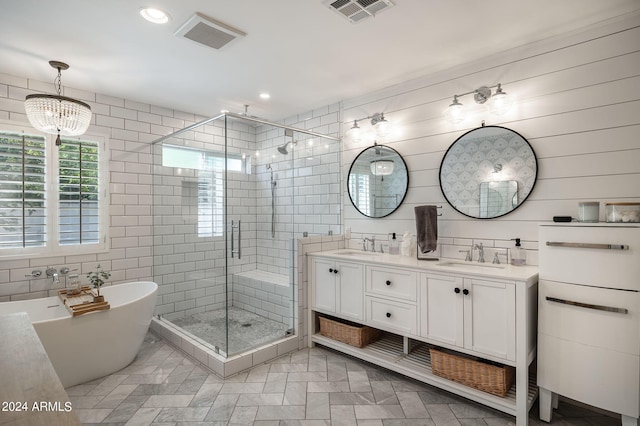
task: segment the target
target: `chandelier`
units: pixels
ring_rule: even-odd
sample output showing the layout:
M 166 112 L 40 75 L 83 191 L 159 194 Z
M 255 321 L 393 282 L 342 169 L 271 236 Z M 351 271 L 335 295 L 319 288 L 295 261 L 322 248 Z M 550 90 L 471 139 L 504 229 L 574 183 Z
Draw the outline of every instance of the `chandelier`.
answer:
M 77 136 L 85 133 L 90 123 L 91 117 L 91 109 L 89 105 L 78 100 L 61 95 L 61 70 L 66 70 L 70 67 L 65 63 L 57 61 L 49 61 L 50 66 L 58 70 L 57 78 L 53 81 L 57 91 L 57 95 L 39 94 L 27 95 L 25 101 L 25 110 L 29 121 L 34 128 L 43 132 L 51 134 L 57 134 L 55 145 L 60 147 L 61 141 L 60 136 Z

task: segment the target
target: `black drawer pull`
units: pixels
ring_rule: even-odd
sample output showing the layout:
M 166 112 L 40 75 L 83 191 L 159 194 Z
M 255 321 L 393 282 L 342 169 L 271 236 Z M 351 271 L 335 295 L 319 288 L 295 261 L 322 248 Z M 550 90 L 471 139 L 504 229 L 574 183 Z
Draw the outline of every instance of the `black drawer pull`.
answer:
M 454 290 L 455 293 L 458 294 L 461 292 L 460 288 L 456 287 Z
M 333 273 L 336 274 L 339 272 L 337 269 L 334 269 Z
M 391 285 L 391 281 L 389 280 L 387 280 L 386 283 L 387 286 L 390 286 Z
M 330 268 L 329 271 L 331 273 L 335 272 L 334 271 L 333 268 Z
M 391 316 L 392 314 L 388 312 L 387 311 L 386 316 L 387 318 L 391 318 Z
M 469 290 L 468 289 L 464 289 L 463 292 L 464 295 L 468 295 L 469 294 Z
M 628 310 L 625 308 L 621 308 L 611 307 L 599 305 L 590 304 L 562 299 L 547 296 L 546 300 L 553 302 L 574 306 L 603 311 L 610 312 L 625 314 L 628 314 Z

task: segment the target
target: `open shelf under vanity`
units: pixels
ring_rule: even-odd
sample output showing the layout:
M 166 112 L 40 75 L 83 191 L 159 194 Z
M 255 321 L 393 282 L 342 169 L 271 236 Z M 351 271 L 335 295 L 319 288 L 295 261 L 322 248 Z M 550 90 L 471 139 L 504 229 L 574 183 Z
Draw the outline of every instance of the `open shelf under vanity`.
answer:
M 504 398 L 466 386 L 436 375 L 432 373 L 429 348 L 434 347 L 427 343 L 407 338 L 391 333 L 384 332 L 380 339 L 362 348 L 358 348 L 326 337 L 318 333 L 311 336 L 312 342 L 341 352 L 380 366 L 453 393 L 511 415 L 516 416 L 516 385 L 512 386 L 508 393 Z M 527 402 L 527 409 L 531 408 L 537 396 L 538 389 L 535 382 L 535 374 L 530 371 Z M 407 348 L 409 353 L 404 353 Z

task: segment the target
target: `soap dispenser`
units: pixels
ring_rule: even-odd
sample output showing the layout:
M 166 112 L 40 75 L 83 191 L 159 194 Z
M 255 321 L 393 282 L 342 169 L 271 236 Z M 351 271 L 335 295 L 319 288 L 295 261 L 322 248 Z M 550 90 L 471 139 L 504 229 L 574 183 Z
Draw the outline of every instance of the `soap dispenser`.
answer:
M 515 246 L 512 250 L 511 260 L 511 264 L 515 266 L 521 266 L 526 265 L 526 252 L 521 246 L 520 242 L 520 238 L 514 238 L 515 242 Z
M 389 244 L 389 254 L 396 255 L 400 254 L 400 250 L 398 241 L 396 238 L 396 233 L 392 233 L 392 238 Z

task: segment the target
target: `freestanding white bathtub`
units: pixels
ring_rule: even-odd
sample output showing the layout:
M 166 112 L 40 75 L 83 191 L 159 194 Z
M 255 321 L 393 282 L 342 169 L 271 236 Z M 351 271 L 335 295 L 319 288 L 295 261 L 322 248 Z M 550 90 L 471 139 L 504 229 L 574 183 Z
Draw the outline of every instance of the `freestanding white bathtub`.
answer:
M 0 314 L 27 312 L 56 372 L 65 388 L 89 381 L 115 372 L 125 367 L 133 361 L 143 341 L 151 321 L 156 302 L 157 284 L 153 282 L 133 282 L 101 288 L 101 292 L 110 305 L 110 310 L 95 312 L 73 317 L 57 296 L 29 300 L 0 303 Z

